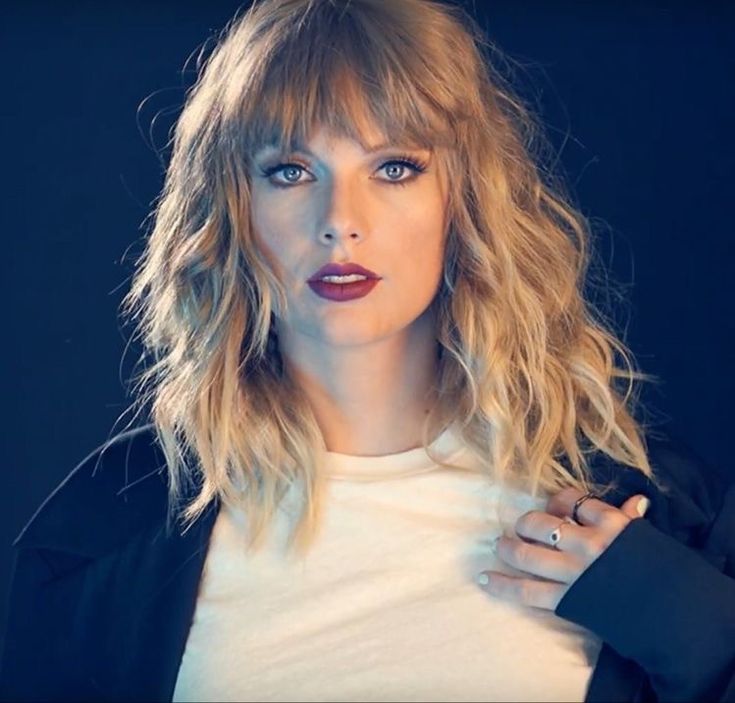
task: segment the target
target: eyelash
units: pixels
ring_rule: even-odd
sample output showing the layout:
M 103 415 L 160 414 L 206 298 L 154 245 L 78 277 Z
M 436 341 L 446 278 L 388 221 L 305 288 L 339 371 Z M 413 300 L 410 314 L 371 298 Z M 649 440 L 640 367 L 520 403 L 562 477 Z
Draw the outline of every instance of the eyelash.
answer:
M 400 155 L 386 161 L 380 166 L 378 170 L 392 164 L 398 164 L 410 167 L 416 174 L 424 173 L 427 167 L 427 163 L 407 155 Z M 295 166 L 306 171 L 306 166 L 297 162 L 289 162 L 285 163 L 279 163 L 261 170 L 262 177 L 269 178 L 275 173 L 285 168 Z M 398 181 L 388 180 L 382 182 L 392 185 L 404 186 L 415 179 L 416 176 Z M 300 182 L 293 182 L 289 184 L 270 181 L 274 186 L 282 188 L 288 188 L 299 184 Z

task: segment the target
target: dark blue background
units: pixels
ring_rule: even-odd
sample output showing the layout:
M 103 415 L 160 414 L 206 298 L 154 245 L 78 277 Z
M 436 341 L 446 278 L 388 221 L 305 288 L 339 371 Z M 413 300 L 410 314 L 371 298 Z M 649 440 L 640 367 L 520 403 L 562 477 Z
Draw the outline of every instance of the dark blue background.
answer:
M 1 219 L 3 252 L 5 443 L 0 534 L 0 623 L 4 620 L 10 543 L 40 503 L 81 458 L 107 438 L 113 424 L 129 404 L 124 385 L 140 352 L 136 345 L 125 348 L 131 329 L 119 327 L 118 306 L 127 288 L 134 258 L 142 250 L 143 223 L 162 184 L 163 170 L 148 132 L 160 150 L 194 75 L 191 55 L 230 19 L 239 3 L 216 0 L 197 2 L 14 2 L 0 10 L 3 169 Z M 476 12 L 492 39 L 527 68 L 517 76 L 526 99 L 537 103 L 581 211 L 602 225 L 598 253 L 628 293 L 629 305 L 617 303 L 615 317 L 644 371 L 660 376 L 665 384 L 643 395 L 659 418 L 672 418 L 675 431 L 717 469 L 733 477 L 729 402 L 733 394 L 732 238 L 734 93 L 733 5 L 726 3 L 508 1 L 476 4 Z

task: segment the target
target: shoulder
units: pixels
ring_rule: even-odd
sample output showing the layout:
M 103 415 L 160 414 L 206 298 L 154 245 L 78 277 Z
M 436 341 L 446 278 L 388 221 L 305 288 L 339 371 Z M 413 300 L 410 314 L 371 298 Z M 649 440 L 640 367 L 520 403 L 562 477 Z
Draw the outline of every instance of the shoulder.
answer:
M 42 503 L 12 544 L 17 548 L 38 547 L 70 552 L 91 557 L 101 554 L 126 540 L 145 526 L 166 516 L 168 493 L 167 470 L 163 453 L 158 445 L 153 425 L 149 424 L 119 434 L 97 447 L 81 460 Z
M 735 476 L 727 474 L 723 468 L 711 464 L 678 436 L 669 434 L 650 443 L 650 460 L 654 469 L 671 488 L 666 505 L 666 511 L 662 516 L 665 530 L 677 537 L 689 530 L 691 546 L 699 547 L 719 560 L 718 565 L 731 575 L 735 575 Z
M 711 546 L 719 550 L 731 549 L 733 544 L 720 544 L 721 527 L 735 519 L 735 480 L 721 469 L 710 464 L 673 429 L 657 429 L 646 436 L 649 463 L 663 491 L 636 469 L 618 464 L 606 457 L 600 457 L 592 463 L 596 479 L 602 483 L 615 485 L 611 502 L 620 505 L 631 495 L 638 493 L 646 495 L 652 502 L 645 518 L 659 529 L 687 545 L 700 547 Z

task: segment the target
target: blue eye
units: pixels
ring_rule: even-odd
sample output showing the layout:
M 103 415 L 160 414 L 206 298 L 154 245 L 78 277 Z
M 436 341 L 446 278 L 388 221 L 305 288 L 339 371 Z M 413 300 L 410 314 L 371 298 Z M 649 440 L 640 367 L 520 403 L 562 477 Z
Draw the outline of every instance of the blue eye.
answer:
M 388 183 L 399 185 L 406 185 L 406 183 L 412 181 L 417 175 L 426 171 L 427 164 L 412 158 L 409 156 L 401 156 L 384 163 L 378 170 L 391 166 L 397 165 L 403 168 L 408 167 L 413 171 L 414 177 L 399 180 L 389 179 Z
M 304 167 L 298 164 L 284 164 L 278 167 L 269 170 L 268 176 L 278 171 L 284 171 L 284 176 L 288 182 L 295 183 L 299 181 L 293 180 L 289 179 L 287 175 L 290 172 L 292 175 L 296 170 L 296 176 L 299 176 L 301 172 L 305 171 Z
M 286 163 L 281 163 L 265 168 L 261 169 L 262 176 L 269 179 L 272 184 L 281 187 L 289 187 L 290 184 L 294 185 L 302 182 L 298 180 L 291 180 L 287 179 L 286 182 L 274 180 L 270 177 L 281 171 L 293 174 L 296 170 L 296 176 L 300 175 L 300 172 L 306 170 L 306 167 L 297 163 L 290 162 Z
M 306 182 L 298 178 L 302 172 L 307 170 L 307 167 L 297 162 L 282 162 L 266 168 L 261 169 L 262 176 L 269 179 L 272 184 L 278 187 L 284 187 L 286 188 Z M 378 170 L 381 170 L 391 166 L 408 167 L 413 171 L 414 176 L 410 178 L 405 178 L 398 180 L 390 178 L 384 181 L 392 185 L 403 185 L 413 180 L 417 174 L 425 172 L 427 164 L 411 157 L 407 155 L 404 155 L 388 160 L 381 165 Z M 272 176 L 282 171 L 285 180 L 273 180 Z M 287 174 L 290 174 L 296 178 L 291 180 Z

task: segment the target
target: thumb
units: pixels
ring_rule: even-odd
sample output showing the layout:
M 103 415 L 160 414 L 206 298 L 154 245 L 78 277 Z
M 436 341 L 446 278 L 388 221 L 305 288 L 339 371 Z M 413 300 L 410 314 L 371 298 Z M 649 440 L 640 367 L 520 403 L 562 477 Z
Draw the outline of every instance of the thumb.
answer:
M 636 494 L 625 501 L 621 507 L 621 509 L 626 515 L 632 519 L 643 517 L 650 506 L 650 500 L 645 496 L 640 494 Z

